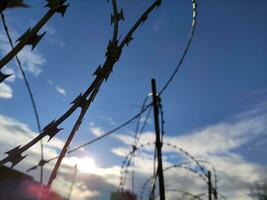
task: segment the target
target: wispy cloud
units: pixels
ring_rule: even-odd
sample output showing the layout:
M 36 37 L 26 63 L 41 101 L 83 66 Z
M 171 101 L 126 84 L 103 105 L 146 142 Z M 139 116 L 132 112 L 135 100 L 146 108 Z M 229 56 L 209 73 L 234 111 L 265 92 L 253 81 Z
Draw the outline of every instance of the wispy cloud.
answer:
M 8 99 L 12 98 L 13 94 L 13 92 L 12 88 L 8 85 L 4 83 L 1 83 L 0 86 L 0 98 L 4 99 Z
M 102 128 L 95 126 L 95 124 L 94 123 L 90 123 L 89 125 L 89 129 L 91 133 L 98 137 L 103 135 L 105 132 Z
M 56 86 L 56 89 L 58 93 L 64 96 L 66 96 L 66 92 L 64 88 L 59 86 Z
M 55 85 L 54 81 L 53 81 L 49 79 L 47 79 L 48 84 L 54 87 L 58 93 L 64 96 L 68 95 L 67 94 L 66 90 L 62 87 L 58 85 Z

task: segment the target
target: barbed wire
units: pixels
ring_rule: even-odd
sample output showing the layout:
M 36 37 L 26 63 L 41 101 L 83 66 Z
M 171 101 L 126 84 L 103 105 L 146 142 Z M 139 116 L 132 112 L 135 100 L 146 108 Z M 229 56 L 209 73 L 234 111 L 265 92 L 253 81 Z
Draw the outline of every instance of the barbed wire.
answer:
M 133 122 L 135 120 L 144 112 L 150 107 L 152 106 L 150 105 L 146 107 L 145 107 L 143 111 L 137 114 L 130 119 L 126 121 L 122 124 L 115 128 L 96 138 L 86 143 L 72 149 L 67 152 L 67 154 L 70 154 L 75 152 L 89 145 L 93 144 L 98 141 L 108 136 L 117 131 Z M 27 172 L 34 170 L 41 166 L 46 164 L 58 158 L 58 156 L 57 156 L 47 160 L 46 160 L 43 162 L 39 162 L 38 165 L 33 166 L 33 167 L 28 169 Z
M 201 200 L 203 199 L 199 197 L 206 195 L 206 193 L 194 194 L 190 193 L 190 192 L 178 189 L 173 188 L 169 189 L 168 188 L 164 190 L 166 191 L 164 192 L 177 192 L 187 196 L 190 196 L 191 198 L 192 199 L 196 199 Z M 159 197 L 159 193 L 158 192 L 156 196 L 155 194 L 155 199 Z
M 46 0 L 47 2 L 46 7 L 50 8 L 49 9 L 45 15 L 41 18 L 33 28 L 29 28 L 18 40 L 18 44 L 8 53 L 0 60 L 0 70 L 9 62 L 27 45 L 32 45 L 32 51 L 44 36 L 46 32 L 43 33 L 38 35 L 38 33 L 40 30 L 49 20 L 55 13 L 60 13 L 63 17 L 69 5 L 70 4 L 65 4 L 67 0 Z
M 25 72 L 22 66 L 22 64 L 17 54 L 15 57 L 15 58 L 17 62 L 19 69 L 21 73 L 27 89 L 30 99 L 32 105 L 35 118 L 37 126 L 38 132 L 41 133 L 41 127 L 39 115 L 37 107 L 32 90 L 30 84 L 28 80 Z M 13 50 L 14 48 L 13 42 L 12 40 L 7 23 L 5 19 L 5 15 L 4 15 L 3 11 L 0 11 L 1 18 L 4 28 L 4 29 L 10 45 Z M 43 149 L 43 144 L 42 140 L 40 140 L 41 154 L 41 160 L 45 159 L 44 158 Z M 43 182 L 43 167 L 41 167 L 40 174 L 40 179 L 41 185 Z M 8 77 L 10 75 L 5 75 L 5 77 Z M 1 84 L 1 80 L 0 82 Z
M 133 144 L 133 148 L 125 158 L 122 163 L 121 168 L 120 184 L 119 185 L 120 190 L 122 191 L 124 190 L 124 186 L 127 178 L 128 169 L 131 163 L 131 162 L 128 162 L 129 159 L 131 161 L 132 157 L 135 153 L 137 151 L 141 148 L 145 148 L 143 147 L 148 146 L 155 144 L 156 143 L 154 143 L 149 142 L 145 144 L 141 144 L 140 146 L 134 146 Z M 173 145 L 169 143 L 162 143 L 163 147 L 165 144 L 165 146 L 170 147 L 176 150 L 181 153 L 195 163 L 203 174 L 207 177 L 208 177 L 206 170 L 204 168 L 197 159 L 188 152 L 182 148 L 177 146 L 178 145 Z
M 22 153 L 38 142 L 41 139 L 46 136 L 49 136 L 49 141 L 62 129 L 58 127 L 61 123 L 71 116 L 79 107 L 83 110 L 87 110 L 90 104 L 94 99 L 98 92 L 100 87 L 104 80 L 107 80 L 109 76 L 112 71 L 115 64 L 119 59 L 126 40 L 124 39 L 120 45 L 117 45 L 118 41 L 114 42 L 115 41 L 109 41 L 106 54 L 106 60 L 102 66 L 100 65 L 96 70 L 94 74 L 96 77 L 92 83 L 84 93 L 79 95 L 73 102 L 73 106 L 66 111 L 61 117 L 56 120 L 54 120 L 46 126 L 38 136 L 23 146 L 20 145 L 11 150 L 6 153 L 8 156 L 0 161 L 0 166 L 8 162 L 12 162 L 12 168 L 27 156 L 22 156 Z M 142 22 L 146 20 L 148 16 L 156 7 L 155 5 L 159 5 L 160 0 L 156 0 L 144 13 L 137 21 L 127 34 L 125 38 L 131 36 L 135 32 Z M 75 127 L 79 127 L 81 122 L 77 121 L 76 120 Z M 51 13 L 56 8 L 52 7 Z M 90 94 L 89 100 L 88 102 L 87 98 Z M 82 111 L 80 115 L 84 115 Z M 80 118 L 79 116 L 79 120 L 83 120 Z M 118 16 L 117 14 L 113 16 Z M 143 17 L 146 16 L 146 18 Z
M 48 124 L 48 125 L 45 130 L 44 128 L 42 133 L 46 136 L 47 135 L 50 137 L 49 140 L 53 137 L 61 130 L 57 126 L 63 122 L 66 119 L 79 107 L 82 107 L 79 105 L 80 106 L 75 105 L 75 102 L 80 104 L 81 99 L 86 99 L 87 95 L 84 94 L 90 94 L 93 89 L 93 87 L 89 87 L 83 95 L 81 94 L 73 101 L 74 105 L 56 121 L 55 120 Z M 23 152 L 37 142 L 34 140 L 24 146 L 24 148 L 19 146 L 15 148 L 8 152 L 7 152 L 9 156 L 9 159 L 4 159 L 0 162 L 0 166 L 3 162 L 5 163 L 9 161 L 13 161 L 11 166 L 13 166 L 23 159 L 26 156 L 22 156 L 21 154 Z M 155 8 L 160 5 L 161 1 L 156 1 L 139 19 L 137 22 L 124 38 L 123 41 L 120 46 L 122 46 L 122 47 L 126 44 L 128 45 L 131 40 L 133 39 L 132 36 L 134 32 L 141 23 L 146 20 L 148 14 Z M 54 130 L 52 132 L 44 134 L 45 133 L 47 129 Z M 187 45 L 186 52 L 187 52 L 190 45 L 191 44 Z M 95 75 L 98 71 L 99 73 L 100 67 L 96 70 Z M 38 136 L 35 138 L 37 140 L 44 137 L 39 137 L 39 139 Z M 195 27 L 195 23 L 193 20 L 193 27 Z M 97 82 L 95 80 L 91 86 L 96 84 L 93 84 Z M 183 60 L 185 56 L 185 54 L 184 53 L 182 59 Z M 176 72 L 173 76 L 174 77 L 177 72 L 178 70 L 174 71 Z M 164 91 L 167 87 L 164 87 L 162 91 Z M 21 153 L 20 154 L 17 153 L 18 149 Z M 191 31 L 190 38 L 192 38 L 192 33 Z M 95 95 L 97 93 L 95 89 L 94 91 Z M 18 156 L 14 156 L 15 154 L 20 155 Z M 190 42 L 188 43 L 191 43 L 191 39 L 189 40 Z M 181 64 L 177 65 L 180 66 Z M 183 62 L 178 62 L 181 63 Z M 109 75 L 110 71 L 108 74 Z M 103 82 L 102 80 L 101 83 Z

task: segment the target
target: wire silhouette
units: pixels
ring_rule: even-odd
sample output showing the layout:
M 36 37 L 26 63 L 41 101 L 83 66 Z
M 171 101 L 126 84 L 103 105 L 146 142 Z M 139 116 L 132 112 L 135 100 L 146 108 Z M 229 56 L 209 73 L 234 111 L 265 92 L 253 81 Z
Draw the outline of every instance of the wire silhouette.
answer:
M 66 0 L 56 0 L 58 1 L 50 0 L 46 0 L 47 2 L 46 7 L 49 7 L 49 9 L 45 15 L 41 18 L 33 28 L 29 28 L 17 41 L 19 41 L 19 43 L 8 53 L 7 53 L 5 57 L 0 60 L 0 69 L 1 69 L 9 62 L 27 45 L 32 45 L 32 49 L 34 49 L 37 44 L 38 44 L 45 34 L 47 32 L 41 33 L 43 34 L 37 35 L 40 30 L 49 20 L 55 13 L 60 13 L 63 17 L 69 4 L 65 4 Z
M 41 127 L 40 120 L 37 107 L 36 104 L 33 93 L 28 80 L 25 72 L 23 68 L 20 60 L 18 56 L 17 54 L 15 57 L 21 73 L 27 89 L 30 99 L 31 103 L 33 108 L 34 114 L 36 121 L 38 132 L 41 133 Z M 5 19 L 5 15 L 4 15 L 3 11 L 0 11 L 1 18 L 4 28 L 4 29 L 10 45 L 12 49 L 14 49 L 14 45 L 9 31 L 8 26 Z M 44 158 L 43 149 L 43 144 L 42 140 L 40 140 L 41 154 L 41 160 L 45 159 Z M 43 183 L 43 167 L 41 167 L 40 174 L 40 182 Z
M 174 192 L 181 193 L 183 195 L 191 197 L 190 199 L 192 199 L 190 200 L 194 199 L 203 200 L 199 197 L 207 195 L 206 193 L 202 193 L 195 195 L 197 194 L 193 194 L 189 192 L 182 190 L 173 188 L 171 189 L 167 189 L 164 191 L 169 192 Z M 159 194 L 156 194 L 155 197 L 156 200 L 159 196 Z
M 159 95 L 160 96 L 168 87 L 171 83 L 178 72 L 183 63 L 186 56 L 191 45 L 192 41 L 192 40 L 194 36 L 195 31 L 197 22 L 197 4 L 196 0 L 192 0 L 192 18 L 192 22 L 191 31 L 190 31 L 188 40 L 186 44 L 185 50 L 184 50 L 180 59 L 178 63 L 178 64 L 173 72 L 170 77 L 164 85 L 162 89 L 160 90 Z
M 64 121 L 79 107 L 81 107 L 82 103 L 86 98 L 90 94 L 94 88 L 97 81 L 98 76 L 93 83 L 88 88 L 85 93 L 81 94 L 72 102 L 73 106 L 68 110 L 57 120 L 53 121 L 44 128 L 41 134 L 27 144 L 23 146 L 19 146 L 7 152 L 8 155 L 9 156 L 0 161 L 0 166 L 8 162 L 12 162 L 12 167 L 22 160 L 27 156 L 22 156 L 21 153 L 22 153 L 32 146 L 41 139 L 47 135 L 50 137 L 49 140 L 57 134 L 61 129 L 56 126 L 60 125 Z M 196 2 L 193 0 L 193 17 L 192 28 L 189 39 L 182 57 L 179 63 L 174 72 L 169 80 L 165 85 L 159 94 L 162 94 L 167 88 L 177 73 L 179 68 L 182 64 L 184 59 L 191 44 L 194 33 L 196 22 Z M 141 23 L 145 21 L 152 10 L 161 5 L 161 1 L 155 1 L 139 19 L 129 32 L 126 35 L 122 42 L 119 46 L 128 45 L 133 38 L 132 36 L 135 31 L 140 25 Z M 96 70 L 95 74 L 99 73 L 104 69 L 100 67 Z M 46 163 L 45 161 L 40 164 Z M 109 70 L 108 76 L 110 72 Z M 96 91 L 93 92 L 96 93 Z
M 187 166 L 188 164 L 192 164 L 192 162 L 191 161 L 187 161 L 179 164 L 172 165 L 167 167 L 163 170 L 164 172 L 169 170 L 175 168 L 183 169 L 200 178 L 206 182 L 207 182 L 206 177 L 199 173 L 195 170 Z M 139 194 L 140 200 L 144 199 L 143 198 L 144 193 L 146 189 L 146 188 L 151 181 L 153 185 L 152 185 L 149 197 L 150 200 L 152 196 L 153 197 L 152 193 L 153 193 L 156 186 L 156 183 L 154 175 L 153 175 L 147 179 L 144 183 L 141 189 L 140 196 Z
M 96 138 L 86 143 L 72 149 L 67 152 L 67 154 L 70 154 L 79 150 L 85 147 L 95 143 L 104 138 L 119 130 L 124 127 L 128 125 L 138 118 L 140 118 L 138 117 L 150 107 L 148 105 L 146 108 L 139 113 L 134 116 L 130 119 L 126 121 L 122 124 L 115 128 Z M 55 157 L 54 157 L 41 163 L 39 161 L 38 165 L 34 166 L 33 167 L 28 169 L 27 172 L 31 171 L 36 169 L 42 165 L 44 165 L 58 158 L 58 156 L 57 156 Z
M 81 123 L 82 119 L 91 103 L 96 96 L 103 81 L 108 79 L 109 76 L 112 71 L 113 67 L 120 57 L 122 49 L 127 42 L 128 45 L 131 40 L 126 40 L 129 39 L 141 24 L 142 22 L 146 20 L 148 15 L 158 6 L 159 6 L 161 1 L 156 0 L 144 13 L 137 21 L 127 34 L 121 44 L 117 44 L 119 41 L 110 41 L 107 48 L 106 56 L 106 60 L 103 65 L 103 67 L 100 65 L 95 72 L 96 77 L 92 83 L 84 93 L 79 95 L 73 102 L 73 106 L 66 111 L 61 117 L 53 121 L 49 124 L 42 130 L 41 134 L 23 146 L 18 146 L 11 150 L 7 152 L 8 156 L 0 161 L 0 166 L 8 162 L 12 162 L 12 168 L 27 156 L 22 156 L 22 153 L 35 144 L 41 139 L 46 136 L 50 136 L 49 141 L 62 129 L 57 127 L 65 120 L 72 115 L 75 110 L 80 107 L 82 110 L 72 130 L 70 135 L 74 135 Z M 87 101 L 88 95 L 89 97 Z

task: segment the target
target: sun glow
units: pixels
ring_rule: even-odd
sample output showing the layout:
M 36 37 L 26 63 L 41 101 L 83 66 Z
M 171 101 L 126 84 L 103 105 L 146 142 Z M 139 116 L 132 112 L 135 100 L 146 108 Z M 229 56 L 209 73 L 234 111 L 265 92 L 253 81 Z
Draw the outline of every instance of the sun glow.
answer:
M 97 171 L 97 167 L 95 163 L 94 159 L 93 159 L 89 157 L 79 158 L 75 157 L 71 157 L 69 161 L 71 162 L 69 163 L 75 164 L 73 165 L 77 164 L 77 167 L 79 171 L 83 173 L 87 173 L 91 174 L 92 173 L 96 173 Z

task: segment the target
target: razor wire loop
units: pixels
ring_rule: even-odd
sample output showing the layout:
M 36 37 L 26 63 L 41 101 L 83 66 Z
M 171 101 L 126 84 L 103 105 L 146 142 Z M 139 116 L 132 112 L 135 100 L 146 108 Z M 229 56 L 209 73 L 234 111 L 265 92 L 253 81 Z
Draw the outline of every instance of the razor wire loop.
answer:
M 180 193 L 184 195 L 192 197 L 190 198 L 193 199 L 203 200 L 199 197 L 206 195 L 206 193 L 201 193 L 196 195 L 186 191 L 178 189 L 174 189 L 175 188 L 171 189 L 167 189 L 164 191 L 169 192 L 175 192 Z M 159 193 L 158 192 L 155 196 L 155 199 L 159 197 Z
M 145 144 L 141 144 L 140 146 L 136 146 L 135 150 L 130 151 L 130 152 L 125 158 L 122 163 L 121 168 L 120 179 L 119 188 L 122 192 L 124 190 L 124 186 L 126 182 L 127 178 L 128 168 L 130 165 L 131 160 L 136 151 L 140 150 L 140 148 L 144 148 L 146 146 L 152 145 L 156 143 L 151 143 L 149 142 Z M 175 145 L 173 145 L 169 143 L 162 143 L 162 145 L 165 145 L 177 150 L 188 158 L 197 165 L 200 170 L 205 176 L 207 179 L 207 173 L 206 171 L 200 163 L 199 161 L 186 151 L 182 148 Z
M 27 45 L 32 45 L 32 51 L 44 36 L 46 32 L 39 34 L 38 33 L 40 30 L 49 20 L 55 13 L 60 13 L 63 17 L 69 5 L 70 4 L 65 4 L 67 0 L 47 0 L 47 5 L 46 3 L 45 7 L 49 7 L 49 9 L 45 15 L 39 21 L 33 28 L 29 28 L 17 41 L 18 42 L 16 46 L 8 53 L 7 53 L 5 57 L 0 60 L 0 69 L 1 69 L 11 60 Z
M 192 162 L 183 162 L 185 163 L 175 164 L 167 167 L 162 171 L 164 172 L 174 168 L 177 168 L 184 169 L 196 175 L 200 178 L 205 182 L 208 184 L 208 180 L 206 179 L 208 179 L 205 175 L 201 174 L 196 170 L 192 168 L 187 166 L 187 164 L 192 164 Z M 154 192 L 156 185 L 156 178 L 158 174 L 157 172 L 155 177 L 153 176 L 152 175 L 151 180 L 153 180 L 153 184 L 151 185 L 153 185 L 151 190 L 150 193 L 150 199 L 154 199 L 155 198 L 151 198 L 152 196 L 153 194 L 154 196 Z
M 132 150 L 130 152 L 125 158 L 122 163 L 121 167 L 120 176 L 119 191 L 124 191 L 124 186 L 126 182 L 127 179 L 128 169 L 131 163 L 131 160 L 135 153 L 135 152 L 141 148 L 145 148 L 144 147 L 153 145 L 156 143 L 151 143 L 149 142 L 145 144 L 142 144 L 138 146 L 133 145 L 132 148 Z
M 191 167 L 185 166 L 188 164 L 193 164 L 190 161 L 189 162 L 185 162 L 167 167 L 163 170 L 164 172 L 174 168 L 184 169 L 188 171 L 197 176 L 206 182 L 207 182 L 207 181 L 203 175 L 198 173 L 197 171 L 190 168 Z M 144 192 L 145 192 L 146 188 L 151 181 L 153 181 L 154 177 L 155 176 L 152 176 L 148 178 L 144 183 L 141 189 L 140 196 L 139 194 L 140 200 L 144 199 L 143 198 Z M 154 183 L 153 186 L 154 187 L 155 187 Z
M 193 9 L 192 16 L 192 25 L 188 40 L 184 51 L 183 52 L 182 56 L 179 61 L 177 66 L 174 71 L 161 90 L 160 89 L 159 96 L 163 95 L 162 94 L 168 87 L 173 80 L 180 68 L 183 63 L 184 59 L 186 56 L 191 45 L 192 41 L 194 35 L 197 22 L 197 4 L 196 0 L 192 0 L 192 11 Z M 126 43 L 127 47 L 129 43 L 133 38 L 132 35 L 135 30 L 134 30 L 137 25 L 142 23 L 143 19 L 146 19 L 145 14 L 137 21 L 138 22 L 134 26 L 128 33 L 123 40 L 121 44 L 121 46 L 124 46 Z M 155 4 L 154 3 L 151 7 L 155 6 Z M 160 4 L 160 0 L 159 2 L 159 6 Z M 148 11 L 149 13 L 149 8 Z M 202 167 L 201 169 L 203 170 Z
M 175 145 L 168 143 L 164 143 L 165 145 L 177 150 L 180 152 L 181 152 L 188 157 L 193 161 L 195 162 L 195 163 L 206 177 L 208 177 L 208 175 L 206 171 L 196 158 L 190 154 L 190 153 L 186 151 L 182 148 L 176 145 Z
M 141 128 L 139 132 L 139 129 L 142 117 L 142 115 L 139 116 L 137 120 L 135 132 L 134 139 L 135 139 L 133 147 L 134 152 L 135 151 L 137 150 L 136 147 L 138 144 L 140 140 L 142 134 L 147 124 L 148 119 L 150 115 L 151 109 L 153 107 L 149 107 L 151 108 L 149 109 L 145 118 L 145 120 L 142 127 Z M 147 100 L 148 100 L 149 95 L 147 95 L 144 100 L 142 105 L 141 108 L 140 112 L 145 109 Z M 135 183 L 134 176 L 134 168 L 133 166 L 132 173 L 132 193 L 134 193 L 134 181 Z M 133 155 L 132 162 L 134 166 L 134 161 L 135 155 Z
M 64 113 L 61 117 L 53 121 L 45 127 L 41 133 L 35 138 L 25 145 L 21 147 L 19 146 L 13 149 L 11 153 L 8 154 L 8 156 L 0 161 L 0 166 L 8 162 L 12 162 L 12 166 L 14 166 L 24 158 L 21 154 L 29 148 L 35 144 L 41 139 L 46 136 L 49 136 L 49 142 L 59 131 L 63 129 L 57 127 L 64 121 L 79 107 L 82 105 L 74 103 L 71 108 Z M 92 84 L 88 88 L 79 98 L 80 99 L 87 98 L 91 93 L 94 94 L 92 101 L 99 90 L 95 88 L 99 88 L 103 81 L 107 79 L 112 70 L 113 66 L 118 60 L 120 57 L 122 49 L 124 45 L 117 45 L 115 41 L 110 41 L 107 48 L 106 56 L 106 60 L 102 67 L 99 67 L 99 73 L 96 73 L 96 77 Z M 49 19 L 66 0 L 57 0 L 62 3 L 56 7 L 52 7 L 49 12 L 50 12 L 49 18 L 46 16 L 37 24 L 40 26 L 39 24 L 43 24 L 44 19 L 47 20 Z M 154 3 L 142 16 L 150 14 L 155 7 Z M 136 29 L 140 26 L 139 20 L 130 31 L 129 33 L 134 33 Z M 16 157 L 21 158 L 15 162 L 12 161 Z M 22 44 L 19 46 L 26 45 L 22 41 L 17 45 Z M 35 26 L 30 33 L 37 29 Z M 0 70 L 1 68 L 1 60 L 0 62 Z M 155 2 L 159 2 L 158 0 Z

